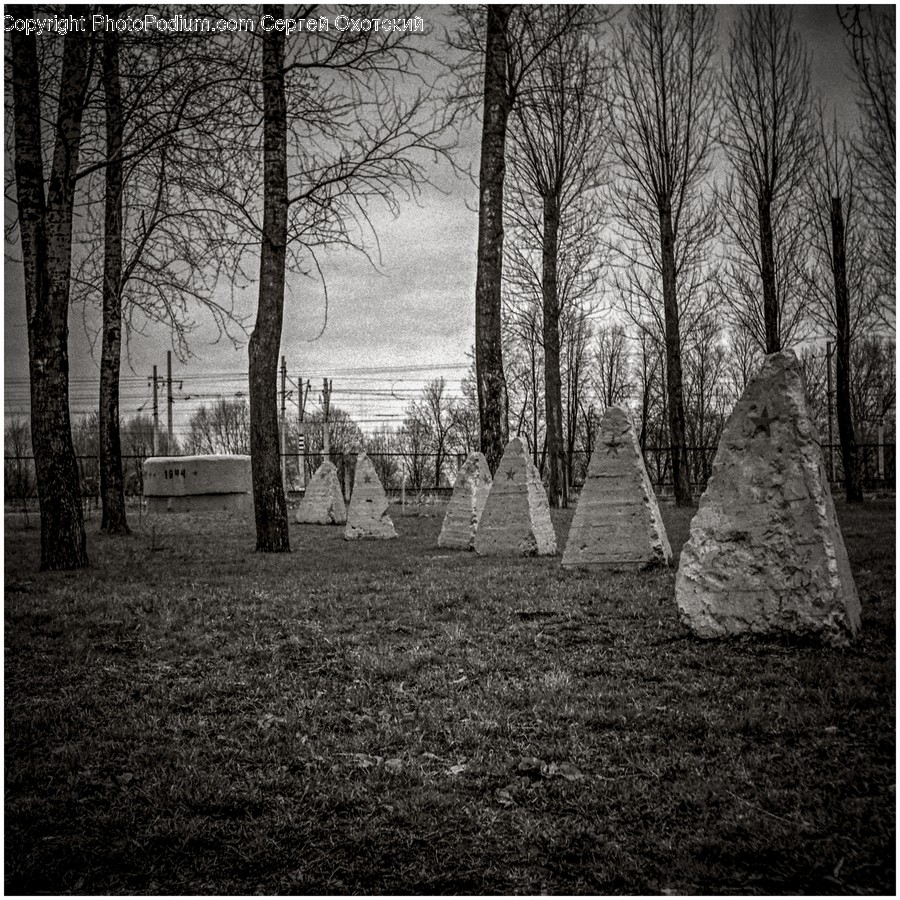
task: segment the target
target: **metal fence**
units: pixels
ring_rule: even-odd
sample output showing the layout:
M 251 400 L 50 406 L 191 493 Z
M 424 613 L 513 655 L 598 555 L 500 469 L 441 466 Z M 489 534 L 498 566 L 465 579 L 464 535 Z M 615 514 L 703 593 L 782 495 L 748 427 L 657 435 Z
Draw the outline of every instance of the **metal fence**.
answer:
M 434 475 L 435 454 L 419 454 L 415 470 L 424 477 L 411 479 L 409 457 L 402 453 L 368 453 L 389 496 L 409 495 L 448 496 L 457 470 L 464 462 L 465 454 L 450 454 L 442 468 L 440 483 L 436 485 Z M 896 482 L 895 443 L 858 445 L 859 462 L 864 490 L 870 492 L 894 491 Z M 6 455 L 4 475 L 6 501 L 26 500 L 37 496 L 33 456 Z M 644 449 L 644 457 L 649 476 L 658 495 L 664 497 L 672 495 L 671 453 L 669 447 Z M 289 495 L 299 493 L 322 460 L 321 454 L 309 454 L 303 458 L 297 454 L 285 454 L 285 487 Z M 698 495 L 704 490 L 711 471 L 716 447 L 688 447 L 688 464 L 693 494 Z M 82 495 L 89 502 L 99 498 L 99 460 L 96 455 L 78 456 Z M 143 491 L 142 467 L 145 456 L 122 456 L 126 495 L 139 498 Z M 843 462 L 839 443 L 822 446 L 825 466 L 835 494 L 842 494 Z M 331 452 L 330 458 L 337 468 L 345 494 L 349 495 L 355 466 L 356 453 Z M 573 453 L 571 484 L 577 492 L 583 484 L 589 459 L 585 450 Z

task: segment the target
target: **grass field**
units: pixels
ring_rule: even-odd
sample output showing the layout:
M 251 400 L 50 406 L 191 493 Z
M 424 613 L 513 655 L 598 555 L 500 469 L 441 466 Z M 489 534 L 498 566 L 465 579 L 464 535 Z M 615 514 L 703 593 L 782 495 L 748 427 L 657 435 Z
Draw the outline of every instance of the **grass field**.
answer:
M 166 516 L 132 521 L 136 533 L 126 539 L 107 539 L 89 522 L 90 570 L 39 574 L 39 531 L 8 515 L 5 536 L 5 883 L 6 893 L 741 893 L 895 893 L 895 517 L 893 500 L 837 507 L 862 603 L 862 633 L 848 650 L 786 639 L 700 642 L 680 623 L 674 600 L 674 571 L 605 575 L 562 570 L 558 559 L 491 560 L 436 548 L 443 506 L 424 516 L 395 516 L 399 541 L 343 542 L 342 529 L 292 525 L 291 555 L 255 554 L 252 521 Z M 676 555 L 686 538 L 690 513 L 668 507 L 662 511 Z M 553 515 L 562 547 L 572 512 Z

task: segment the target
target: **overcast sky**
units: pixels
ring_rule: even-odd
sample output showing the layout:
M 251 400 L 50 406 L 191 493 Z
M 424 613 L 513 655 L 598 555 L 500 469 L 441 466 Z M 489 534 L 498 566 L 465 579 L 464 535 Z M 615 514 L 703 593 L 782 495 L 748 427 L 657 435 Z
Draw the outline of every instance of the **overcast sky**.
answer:
M 349 410 L 367 431 L 380 421 L 399 425 L 406 400 L 431 378 L 444 375 L 456 393 L 474 340 L 474 296 L 477 225 L 477 189 L 469 179 L 456 177 L 448 165 L 441 164 L 432 171 L 440 190 L 426 186 L 419 203 L 405 203 L 399 217 L 378 216 L 382 266 L 377 272 L 361 256 L 348 252 L 328 254 L 324 264 L 329 293 L 328 321 L 323 335 L 324 303 L 321 286 L 311 279 L 290 278 L 286 299 L 282 349 L 292 380 L 301 374 L 311 380 L 310 405 L 317 406 L 323 376 L 333 378 L 333 404 Z M 191 343 L 192 359 L 174 362 L 175 429 L 180 430 L 200 403 L 246 391 L 247 344 L 235 349 L 226 341 L 213 342 L 216 333 L 208 327 L 198 329 Z M 797 6 L 794 19 L 810 50 L 814 87 L 845 116 L 855 115 L 847 54 L 834 6 Z M 28 415 L 27 339 L 19 248 L 7 247 L 5 270 L 4 400 L 6 414 Z M 133 335 L 123 367 L 121 415 L 150 410 L 149 376 L 155 363 L 164 376 L 169 338 L 161 328 L 146 336 Z M 72 410 L 75 415 L 97 407 L 99 344 L 92 355 L 87 333 L 95 333 L 99 318 L 83 323 L 80 309 L 70 315 L 70 361 Z M 473 121 L 460 137 L 459 163 L 477 172 L 480 122 Z M 428 6 L 422 12 L 428 34 L 422 40 L 439 42 L 450 16 L 449 8 Z M 719 31 L 724 46 L 729 24 L 739 7 L 719 7 Z M 241 296 L 241 311 L 252 318 L 256 300 L 255 286 Z M 165 423 L 165 407 L 160 403 L 161 422 Z

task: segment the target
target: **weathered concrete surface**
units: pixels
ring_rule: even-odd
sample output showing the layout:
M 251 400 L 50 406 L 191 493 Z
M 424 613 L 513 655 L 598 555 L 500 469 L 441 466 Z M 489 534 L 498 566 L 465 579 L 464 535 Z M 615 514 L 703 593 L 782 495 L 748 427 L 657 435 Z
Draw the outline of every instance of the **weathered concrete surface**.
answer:
M 326 459 L 318 468 L 307 485 L 305 493 L 296 511 L 295 518 L 296 523 L 331 525 L 344 525 L 347 521 L 347 511 L 336 466 Z
M 219 511 L 245 513 L 252 509 L 252 478 L 250 455 L 221 455 L 152 457 L 145 460 L 143 466 L 143 493 L 146 499 L 148 512 L 204 512 Z
M 146 497 L 146 508 L 148 513 L 158 513 L 223 512 L 244 515 L 253 513 L 253 498 L 251 493 L 230 493 L 228 494 L 202 494 L 166 497 L 154 496 Z
M 151 457 L 145 460 L 143 466 L 143 492 L 145 496 L 162 496 L 166 497 L 208 494 L 253 493 L 250 455 L 227 455 L 223 454 L 173 457 Z
M 584 485 L 579 496 L 562 560 L 562 565 L 638 568 L 655 565 L 670 565 L 672 555 L 657 503 L 629 414 L 621 407 L 613 406 L 604 411 Z
M 471 453 L 458 473 L 452 496 L 445 515 L 438 541 L 438 546 L 444 548 L 470 550 L 474 549 L 475 537 L 491 484 L 490 472 L 484 455 L 479 452 Z
M 529 456 L 523 441 L 515 437 L 507 446 L 491 485 L 475 537 L 475 551 L 480 555 L 542 556 L 556 554 L 556 539 L 550 516 L 548 500 L 539 473 Z
M 859 631 L 860 606 L 824 468 L 817 431 L 807 409 L 799 366 L 793 351 L 767 355 L 759 374 L 750 382 L 725 427 L 713 466 L 713 473 L 690 528 L 690 538 L 683 548 L 676 580 L 676 600 L 686 623 L 701 637 L 784 631 L 816 635 L 830 644 L 843 645 Z
M 363 538 L 389 539 L 398 537 L 387 509 L 387 499 L 373 464 L 366 453 L 362 452 L 357 455 L 353 490 L 348 510 L 344 538 L 348 540 Z

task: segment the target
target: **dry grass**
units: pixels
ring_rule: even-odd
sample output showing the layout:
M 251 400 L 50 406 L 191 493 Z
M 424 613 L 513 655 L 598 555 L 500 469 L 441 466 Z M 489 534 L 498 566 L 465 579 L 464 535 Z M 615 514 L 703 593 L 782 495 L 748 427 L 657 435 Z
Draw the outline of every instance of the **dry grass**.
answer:
M 838 650 L 787 640 L 700 642 L 680 624 L 674 602 L 674 572 L 600 575 L 560 569 L 558 558 L 500 561 L 436 549 L 442 506 L 429 517 L 396 517 L 399 541 L 344 543 L 339 529 L 292 525 L 293 554 L 267 557 L 253 552 L 252 522 L 208 517 L 161 517 L 154 534 L 145 518 L 129 539 L 90 535 L 90 570 L 38 574 L 38 533 L 6 520 L 5 864 L 7 893 L 661 893 L 894 893 L 895 781 L 894 502 L 838 508 L 863 605 L 863 632 L 851 649 Z M 686 539 L 689 514 L 667 507 L 663 512 L 674 549 Z M 554 514 L 561 546 L 572 516 Z

